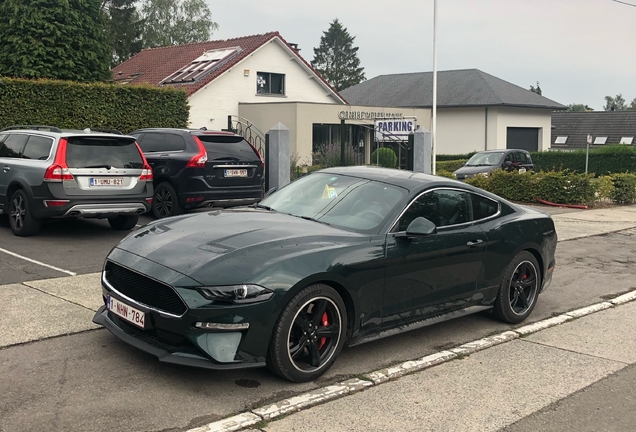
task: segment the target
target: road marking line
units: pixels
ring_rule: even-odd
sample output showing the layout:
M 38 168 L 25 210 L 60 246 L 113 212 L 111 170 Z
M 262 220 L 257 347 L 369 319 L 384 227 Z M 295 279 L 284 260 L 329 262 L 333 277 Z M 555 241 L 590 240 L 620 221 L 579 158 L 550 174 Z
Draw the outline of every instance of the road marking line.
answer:
M 29 258 L 7 250 L 0 247 L 0 252 L 3 252 L 7 254 L 27 261 L 38 265 L 52 269 L 56 271 L 61 272 L 67 274 L 71 276 L 76 276 L 77 273 L 59 268 L 39 261 Z

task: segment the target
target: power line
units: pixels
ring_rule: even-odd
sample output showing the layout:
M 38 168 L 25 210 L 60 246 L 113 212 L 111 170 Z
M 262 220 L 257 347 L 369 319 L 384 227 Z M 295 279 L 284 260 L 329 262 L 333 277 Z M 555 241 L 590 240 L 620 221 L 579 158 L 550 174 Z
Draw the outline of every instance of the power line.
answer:
M 636 4 L 634 4 L 618 0 L 610 0 L 621 4 L 622 4 L 634 7 L 636 7 Z

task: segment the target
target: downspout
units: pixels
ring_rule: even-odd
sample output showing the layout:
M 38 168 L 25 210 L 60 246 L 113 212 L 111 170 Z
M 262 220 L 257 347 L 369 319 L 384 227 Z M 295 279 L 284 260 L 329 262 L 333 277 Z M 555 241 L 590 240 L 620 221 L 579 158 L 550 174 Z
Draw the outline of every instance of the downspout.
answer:
M 485 107 L 485 145 L 484 150 L 488 150 L 488 107 Z

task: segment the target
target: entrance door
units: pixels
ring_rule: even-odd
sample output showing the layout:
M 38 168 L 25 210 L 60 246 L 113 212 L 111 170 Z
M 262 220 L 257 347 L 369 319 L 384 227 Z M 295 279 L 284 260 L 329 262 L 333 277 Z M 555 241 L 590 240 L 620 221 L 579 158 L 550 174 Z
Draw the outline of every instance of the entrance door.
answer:
M 508 127 L 507 130 L 507 136 L 506 149 L 522 149 L 530 152 L 534 152 L 538 151 L 539 137 L 539 128 L 530 128 Z

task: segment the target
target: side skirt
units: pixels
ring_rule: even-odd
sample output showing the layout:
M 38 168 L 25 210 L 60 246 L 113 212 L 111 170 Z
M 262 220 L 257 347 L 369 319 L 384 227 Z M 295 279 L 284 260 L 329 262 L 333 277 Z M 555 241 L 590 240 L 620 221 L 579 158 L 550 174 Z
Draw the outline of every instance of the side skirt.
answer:
M 470 306 L 470 307 L 431 317 L 408 324 L 381 331 L 378 333 L 361 338 L 361 339 L 349 344 L 349 346 L 354 346 L 373 341 L 398 334 L 428 326 L 472 314 L 492 309 L 492 306 Z

